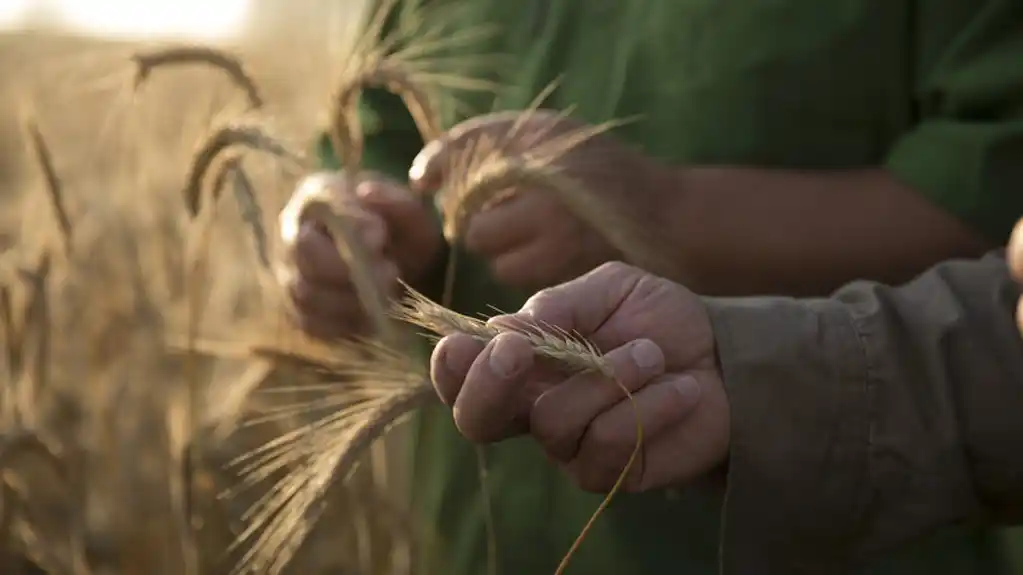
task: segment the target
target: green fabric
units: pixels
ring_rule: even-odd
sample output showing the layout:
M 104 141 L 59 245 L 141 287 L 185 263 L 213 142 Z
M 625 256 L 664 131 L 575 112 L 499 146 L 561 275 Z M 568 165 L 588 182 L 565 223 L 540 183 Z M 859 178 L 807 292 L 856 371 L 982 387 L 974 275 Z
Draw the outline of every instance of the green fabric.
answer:
M 1013 35 L 1023 23 L 1023 4 L 1016 0 L 913 2 L 901 0 L 779 0 L 752 2 L 699 0 L 464 0 L 445 17 L 453 30 L 494 23 L 501 33 L 471 51 L 510 56 L 492 77 L 506 87 L 498 96 L 470 95 L 462 115 L 523 107 L 560 73 L 565 75 L 547 107 L 575 106 L 577 117 L 592 123 L 635 115 L 643 119 L 615 132 L 666 162 L 834 169 L 886 165 L 924 194 L 992 237 L 1003 241 L 1023 208 L 1023 162 L 1023 107 L 1010 93 L 1023 87 L 1023 40 Z M 573 562 L 571 574 L 664 573 L 715 574 L 720 496 L 690 489 L 682 494 L 660 492 L 619 497 L 597 524 Z M 503 575 L 550 573 L 602 498 L 576 490 L 528 440 L 514 440 L 489 448 L 489 475 Z M 438 408 L 417 418 L 415 501 L 426 528 L 434 530 L 438 553 L 422 572 L 467 575 L 485 574 L 485 543 L 474 449 L 458 436 L 447 410 Z M 966 529 L 946 531 L 904 550 L 869 573 L 994 574 L 1005 572 L 999 540 L 988 531 Z M 410 118 L 396 97 L 371 90 L 361 103 L 379 119 L 367 141 L 365 167 L 402 178 L 421 144 Z M 455 304 L 465 314 L 518 308 L 525 295 L 495 284 L 481 263 L 461 252 Z M 329 142 L 323 141 L 321 151 L 330 158 Z

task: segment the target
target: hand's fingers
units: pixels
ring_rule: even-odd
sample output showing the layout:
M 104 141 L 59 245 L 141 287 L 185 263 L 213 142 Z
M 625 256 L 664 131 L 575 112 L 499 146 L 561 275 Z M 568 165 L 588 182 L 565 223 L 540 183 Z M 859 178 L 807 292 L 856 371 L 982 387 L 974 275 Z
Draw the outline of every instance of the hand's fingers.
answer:
M 364 315 L 364 310 L 360 305 L 358 293 L 350 282 L 330 283 L 314 280 L 301 274 L 289 276 L 287 285 L 289 294 L 299 309 L 307 311 L 311 314 L 336 315 L 340 314 L 355 315 Z M 398 266 L 388 259 L 375 262 L 371 270 L 377 286 L 384 290 L 397 286 Z
M 1018 302 L 1017 306 L 1016 317 L 1018 326 L 1022 336 L 1023 334 L 1023 297 L 1021 297 Z
M 530 432 L 555 461 L 567 462 L 575 458 L 582 438 L 593 421 L 625 399 L 622 387 L 635 394 L 653 378 L 663 374 L 665 361 L 661 350 L 653 341 L 640 339 L 613 350 L 605 355 L 614 370 L 615 381 L 598 374 L 578 374 L 547 391 L 536 400 L 530 414 Z
M 453 407 L 467 375 L 477 357 L 484 350 L 485 344 L 470 336 L 463 334 L 454 334 L 442 338 L 435 347 L 431 357 L 431 379 L 442 402 L 447 405 Z
M 545 222 L 544 214 L 538 213 L 542 203 L 538 194 L 527 191 L 523 191 L 512 195 L 502 202 L 472 216 L 465 231 L 464 242 L 467 249 L 475 254 L 486 257 L 492 257 L 528 243 L 542 233 Z
M 299 277 L 288 288 L 288 292 L 300 313 L 312 316 L 322 316 L 334 319 L 345 317 L 356 317 L 363 314 L 355 292 L 348 290 L 340 290 L 331 285 L 310 282 L 309 280 Z
M 1016 225 L 1009 240 L 1007 252 L 1007 259 L 1010 270 L 1017 281 L 1023 281 L 1023 218 Z
M 454 127 L 438 139 L 428 143 L 415 158 L 409 171 L 409 180 L 411 188 L 418 193 L 429 193 L 438 189 L 443 183 L 446 171 L 454 159 L 482 136 L 487 135 L 496 140 L 507 132 L 521 112 L 509 111 L 471 118 Z
M 561 277 L 568 271 L 564 268 L 565 256 L 559 250 L 563 248 L 548 239 L 543 239 L 522 245 L 508 252 L 498 255 L 490 261 L 489 266 L 493 277 L 504 284 L 533 291 L 550 285 L 553 277 Z
M 333 240 L 323 228 L 311 222 L 306 222 L 301 225 L 294 249 L 294 262 L 300 274 L 312 281 L 340 285 L 348 281 L 349 277 L 348 269 L 341 257 Z M 375 218 L 359 219 L 356 225 L 356 231 L 363 240 L 365 248 L 375 255 L 381 255 L 385 241 L 386 229 L 381 220 Z
M 609 262 L 577 278 L 559 285 L 541 290 L 528 299 L 518 313 L 490 318 L 495 325 L 521 326 L 523 322 L 540 322 L 588 337 L 603 325 L 614 313 L 647 274 L 643 270 L 618 262 Z
M 329 316 L 318 314 L 310 314 L 300 313 L 296 318 L 299 329 L 314 338 L 324 340 L 332 340 L 366 332 L 367 322 L 365 318 L 357 315 Z
M 293 259 L 299 275 L 311 282 L 335 285 L 345 285 L 348 281 L 348 271 L 332 240 L 326 232 L 310 222 L 306 222 L 300 227 L 297 240 L 295 245 Z
M 565 467 L 576 477 L 582 489 L 597 492 L 606 492 L 611 490 L 623 471 L 636 446 L 637 436 L 637 413 L 642 427 L 645 446 L 655 444 L 659 436 L 681 422 L 697 408 L 701 398 L 701 388 L 693 376 L 671 374 L 657 379 L 632 396 L 635 403 L 623 400 L 593 421 L 582 439 L 577 457 Z M 642 449 L 627 476 L 622 488 L 633 491 L 643 484 L 645 470 L 654 462 L 644 457 L 648 450 Z
M 520 379 L 535 364 L 532 346 L 523 335 L 514 333 L 502 333 L 490 342 L 474 361 L 465 378 L 464 383 L 455 401 L 453 414 L 457 427 L 466 438 L 477 443 L 494 442 L 510 436 L 515 430 L 515 423 L 526 413 L 518 413 L 522 403 L 514 401 L 514 395 L 526 384 Z
M 422 216 L 423 208 L 422 199 L 407 189 L 389 180 L 368 180 L 359 184 L 356 190 L 356 195 L 362 207 L 384 219 L 394 230 L 402 230 L 418 223 Z

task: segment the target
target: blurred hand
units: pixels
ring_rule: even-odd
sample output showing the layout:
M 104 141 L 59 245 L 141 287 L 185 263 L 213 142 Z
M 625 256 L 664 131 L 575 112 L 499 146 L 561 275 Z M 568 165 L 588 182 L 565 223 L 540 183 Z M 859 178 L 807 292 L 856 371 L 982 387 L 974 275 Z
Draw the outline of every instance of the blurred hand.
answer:
M 715 342 L 710 321 L 700 299 L 684 287 L 622 263 L 611 263 L 562 285 L 539 292 L 516 314 L 491 319 L 495 325 L 547 324 L 581 334 L 606 354 L 620 383 L 629 389 L 637 403 L 644 432 L 642 455 L 634 465 L 624 485 L 625 490 L 638 491 L 686 482 L 708 473 L 725 461 L 729 440 L 729 408 L 715 356 Z M 567 376 L 536 358 L 526 338 L 508 331 L 485 345 L 460 333 L 443 338 L 433 353 L 431 371 L 439 397 L 453 409 L 454 419 L 461 433 L 474 442 L 485 443 L 527 433 L 585 490 L 605 492 L 612 488 L 635 447 L 636 430 L 635 410 L 616 383 L 594 374 Z
M 374 260 L 373 270 L 380 285 L 396 291 L 398 277 L 414 285 L 434 262 L 440 251 L 443 239 L 439 228 L 428 207 L 408 189 L 392 181 L 373 174 L 362 175 L 354 189 L 350 189 L 342 173 L 317 173 L 303 180 L 279 216 L 284 250 L 284 260 L 278 275 L 293 301 L 301 328 L 316 337 L 327 339 L 362 334 L 370 327 L 350 279 L 349 270 L 338 253 L 330 236 L 321 224 L 304 218 L 301 212 L 308 199 L 327 190 L 358 219 L 357 228 L 366 249 Z
M 505 284 L 535 291 L 576 277 L 607 261 L 621 259 L 621 255 L 601 235 L 574 215 L 550 193 L 540 189 L 513 189 L 508 200 L 497 203 L 472 218 L 463 238 L 466 248 L 489 262 L 495 278 Z M 655 221 L 670 197 L 655 187 L 657 165 L 605 133 L 585 141 L 557 159 L 553 164 L 620 213 L 624 212 L 640 221 Z M 522 112 L 500 113 L 476 117 L 456 126 L 441 138 L 427 145 L 415 160 L 409 174 L 412 188 L 421 193 L 433 192 L 444 185 L 451 162 L 483 137 L 493 142 L 507 142 L 506 153 L 538 152 L 539 147 L 585 125 L 543 110 L 536 112 L 510 137 L 515 121 L 521 121 Z
M 1010 271 L 1018 282 L 1023 282 L 1023 218 L 1015 226 L 1007 248 L 1007 259 Z M 1016 319 L 1022 333 L 1023 331 L 1023 299 L 1021 299 L 1018 305 Z

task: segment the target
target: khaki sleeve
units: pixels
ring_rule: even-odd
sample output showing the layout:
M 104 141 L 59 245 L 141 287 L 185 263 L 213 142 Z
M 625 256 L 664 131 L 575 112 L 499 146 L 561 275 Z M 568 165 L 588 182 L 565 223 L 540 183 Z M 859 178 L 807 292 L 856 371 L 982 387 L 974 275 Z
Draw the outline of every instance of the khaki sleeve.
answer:
M 848 572 L 890 550 L 943 525 L 971 521 L 1015 521 L 1023 519 L 1023 344 L 1012 317 L 1019 291 L 1008 275 L 1002 254 L 993 254 L 981 260 L 954 262 L 936 267 L 905 286 L 893 288 L 865 282 L 848 285 L 828 299 L 802 300 L 783 298 L 707 299 L 732 410 L 732 439 L 722 537 L 723 573 L 839 574 Z

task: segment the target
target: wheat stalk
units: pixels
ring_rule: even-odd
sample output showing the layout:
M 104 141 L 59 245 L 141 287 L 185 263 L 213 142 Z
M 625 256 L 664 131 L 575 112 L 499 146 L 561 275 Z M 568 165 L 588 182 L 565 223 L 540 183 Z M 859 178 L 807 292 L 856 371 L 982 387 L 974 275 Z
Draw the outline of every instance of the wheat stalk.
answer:
M 238 88 L 245 92 L 251 110 L 264 107 L 264 100 L 258 87 L 240 59 L 223 51 L 206 46 L 185 45 L 168 47 L 150 51 L 136 53 L 131 57 L 136 67 L 134 85 L 137 91 L 147 81 L 155 69 L 176 65 L 185 65 L 204 64 L 222 70 Z
M 64 198 L 62 185 L 54 164 L 53 156 L 35 120 L 28 119 L 25 124 L 25 130 L 38 166 L 44 176 L 47 194 L 62 238 L 65 254 L 70 254 L 72 247 L 72 226 Z

